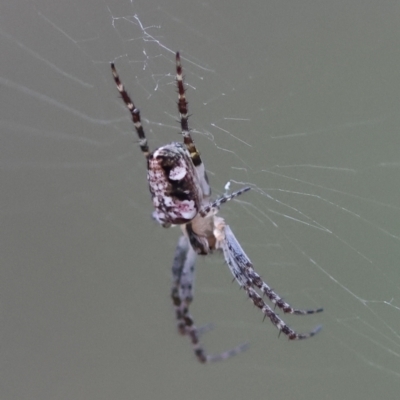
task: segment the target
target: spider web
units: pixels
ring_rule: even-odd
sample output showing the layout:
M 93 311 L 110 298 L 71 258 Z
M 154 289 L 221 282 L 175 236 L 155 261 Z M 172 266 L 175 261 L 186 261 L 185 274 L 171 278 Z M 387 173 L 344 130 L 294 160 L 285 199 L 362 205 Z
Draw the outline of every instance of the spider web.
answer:
M 267 392 L 273 399 L 301 398 L 394 398 L 399 389 L 400 365 L 400 249 L 398 76 L 399 55 L 393 49 L 399 38 L 398 6 L 386 1 L 363 3 L 362 12 L 354 5 L 343 9 L 336 3 L 288 5 L 272 1 L 262 7 L 255 2 L 225 4 L 141 1 L 27 2 L 19 1 L 0 5 L 2 56 L 1 162 L 3 179 L 2 206 L 4 240 L 2 284 L 2 338 L 7 345 L 3 357 L 8 368 L 1 379 L 9 398 L 123 398 L 134 393 L 139 398 L 230 398 L 234 395 L 259 397 Z M 299 308 L 324 307 L 325 313 L 301 318 L 283 316 L 292 328 L 305 333 L 321 322 L 324 330 L 315 338 L 299 343 L 287 343 L 251 306 L 244 293 L 238 290 L 220 256 L 199 259 L 193 315 L 199 325 L 216 322 L 216 329 L 202 338 L 207 348 L 217 352 L 247 339 L 252 343 L 248 352 L 224 364 L 199 370 L 186 340 L 175 335 L 169 293 L 169 270 L 179 231 L 161 229 L 150 219 L 151 207 L 145 179 L 146 168 L 127 112 L 117 94 L 108 64 L 113 60 L 126 87 L 140 110 L 150 148 L 180 139 L 177 120 L 174 51 L 181 50 L 193 138 L 202 153 L 215 197 L 224 193 L 227 181 L 231 191 L 248 184 L 253 189 L 220 210 L 263 278 L 292 305 Z M 158 376 L 156 386 L 148 376 Z

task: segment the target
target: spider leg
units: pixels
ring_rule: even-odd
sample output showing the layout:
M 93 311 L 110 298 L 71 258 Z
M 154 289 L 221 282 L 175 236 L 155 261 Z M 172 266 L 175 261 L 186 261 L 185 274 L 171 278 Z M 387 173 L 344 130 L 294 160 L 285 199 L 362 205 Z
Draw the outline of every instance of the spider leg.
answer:
M 178 332 L 183 335 L 187 334 L 186 333 L 185 324 L 181 310 L 182 305 L 180 289 L 180 285 L 183 267 L 185 262 L 191 263 L 194 268 L 195 260 L 195 254 L 192 260 L 188 259 L 188 253 L 189 245 L 187 240 L 185 236 L 181 236 L 178 241 L 173 261 L 172 270 L 172 279 L 171 296 L 172 300 L 175 310 L 175 316 L 176 314 Z
M 192 344 L 193 350 L 199 362 L 204 363 L 216 361 L 221 361 L 231 357 L 241 352 L 247 348 L 247 344 L 240 345 L 232 349 L 219 354 L 207 354 L 199 340 L 200 334 L 209 329 L 207 326 L 201 330 L 197 328 L 192 317 L 189 312 L 189 307 L 193 297 L 193 288 L 196 252 L 193 250 L 185 236 L 181 236 L 176 249 L 172 269 L 172 276 L 173 274 L 171 295 L 175 309 L 179 333 L 189 336 Z
M 248 187 L 243 187 L 245 188 L 239 189 L 240 190 L 234 192 L 229 195 L 225 195 L 217 199 L 213 202 L 205 207 L 199 212 L 202 217 L 205 217 L 210 211 L 214 209 L 217 210 L 220 206 L 220 205 L 225 203 L 246 192 L 250 190 L 252 188 Z
M 242 268 L 245 274 L 255 287 L 256 287 L 266 296 L 270 299 L 270 301 L 281 309 L 286 313 L 298 315 L 304 315 L 318 313 L 323 311 L 323 308 L 307 310 L 295 309 L 287 303 L 276 293 L 271 289 L 267 283 L 263 281 L 259 274 L 254 270 L 253 265 L 234 235 L 230 227 L 226 225 L 225 228 L 225 236 L 228 243 L 228 246 L 231 252 L 236 259 L 237 263 L 242 266 Z
M 273 324 L 291 340 L 305 339 L 314 336 L 322 328 L 318 326 L 309 333 L 297 333 L 292 329 L 267 305 L 259 294 L 255 291 L 254 287 L 258 288 L 275 304 L 286 312 L 303 315 L 322 311 L 322 309 L 314 310 L 306 310 L 306 311 L 294 309 L 288 304 L 283 301 L 260 277 L 254 270 L 250 260 L 235 237 L 229 226 L 225 224 L 222 218 L 215 217 L 216 228 L 214 232 L 217 238 L 218 245 L 223 251 L 225 259 L 232 273 L 239 284 L 246 292 L 254 304 L 261 309 L 265 316 L 269 318 Z
M 188 120 L 189 116 L 188 111 L 188 103 L 186 99 L 181 61 L 179 51 L 176 54 L 176 79 L 178 91 L 178 108 L 180 116 L 181 131 L 184 143 L 188 150 L 199 177 L 205 199 L 211 195 L 211 189 L 208 182 L 208 178 L 202 161 L 200 156 L 200 152 L 198 151 L 190 134 L 190 130 L 188 124 Z
M 142 152 L 143 152 L 146 158 L 149 154 L 149 148 L 147 143 L 147 139 L 144 132 L 141 122 L 140 115 L 140 110 L 137 108 L 135 106 L 120 80 L 119 76 L 116 70 L 114 63 L 111 63 L 111 67 L 114 79 L 118 90 L 122 98 L 131 114 L 134 125 L 139 138 L 139 144 Z
M 179 51 L 176 54 L 176 79 L 178 90 L 178 108 L 180 115 L 180 119 L 181 129 L 184 141 L 184 143 L 188 149 L 191 156 L 193 162 L 196 167 L 202 163 L 200 156 L 200 154 L 197 149 L 190 134 L 188 123 L 188 119 L 189 117 L 187 104 L 185 93 L 182 68 Z
M 311 331 L 307 333 L 298 333 L 292 329 L 271 309 L 258 294 L 253 288 L 249 286 L 249 282 L 246 283 L 242 281 L 242 285 L 245 290 L 250 298 L 257 307 L 261 309 L 265 316 L 267 316 L 276 327 L 281 332 L 288 336 L 289 340 L 297 340 L 306 339 L 311 337 L 318 333 L 321 329 L 320 325 L 315 328 Z

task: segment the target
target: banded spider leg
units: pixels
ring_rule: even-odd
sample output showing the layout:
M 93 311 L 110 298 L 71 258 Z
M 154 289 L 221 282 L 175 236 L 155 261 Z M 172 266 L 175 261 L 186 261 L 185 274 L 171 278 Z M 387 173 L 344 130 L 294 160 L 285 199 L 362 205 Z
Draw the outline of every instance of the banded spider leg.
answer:
M 225 360 L 247 349 L 249 344 L 245 343 L 224 352 L 217 354 L 207 354 L 204 348 L 201 344 L 199 338 L 202 332 L 210 327 L 202 328 L 197 328 L 189 311 L 189 306 L 193 299 L 193 286 L 194 282 L 196 253 L 190 245 L 186 237 L 181 235 L 176 248 L 172 270 L 172 283 L 171 296 L 175 309 L 178 331 L 182 335 L 186 335 L 190 338 L 194 352 L 198 360 L 202 363 Z
M 232 273 L 239 284 L 246 292 L 252 302 L 264 313 L 264 317 L 268 317 L 272 323 L 279 331 L 279 333 L 283 332 L 291 340 L 297 340 L 309 338 L 313 336 L 320 331 L 321 326 L 318 326 L 308 333 L 298 333 L 289 327 L 265 302 L 255 289 L 257 288 L 270 299 L 272 303 L 282 309 L 285 313 L 289 313 L 297 315 L 307 315 L 322 312 L 322 308 L 311 310 L 305 310 L 295 309 L 287 303 L 264 282 L 254 269 L 253 265 L 237 240 L 229 226 L 225 224 L 223 218 L 215 217 L 215 228 L 214 233 L 217 239 L 217 247 L 222 249 L 225 260 Z

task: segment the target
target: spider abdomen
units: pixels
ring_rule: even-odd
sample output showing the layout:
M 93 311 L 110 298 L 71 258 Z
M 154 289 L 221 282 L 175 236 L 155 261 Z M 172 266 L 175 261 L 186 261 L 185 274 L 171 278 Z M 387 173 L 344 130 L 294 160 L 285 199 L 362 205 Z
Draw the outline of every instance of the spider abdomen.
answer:
M 189 153 L 185 146 L 180 143 L 171 143 L 157 149 L 148 156 L 148 172 L 147 177 L 155 211 L 154 215 L 158 222 L 165 226 L 172 224 L 183 224 L 192 220 L 198 213 L 201 207 L 202 197 L 202 193 L 200 184 L 196 169 L 192 161 Z

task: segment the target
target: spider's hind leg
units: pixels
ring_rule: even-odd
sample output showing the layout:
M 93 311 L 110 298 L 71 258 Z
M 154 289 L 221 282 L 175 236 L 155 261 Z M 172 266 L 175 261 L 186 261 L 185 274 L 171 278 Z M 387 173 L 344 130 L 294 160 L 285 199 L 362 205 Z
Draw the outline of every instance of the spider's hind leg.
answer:
M 135 105 L 131 99 L 120 79 L 117 71 L 115 67 L 114 63 L 111 63 L 111 67 L 113 76 L 118 90 L 126 106 L 130 112 L 137 134 L 139 138 L 139 145 L 145 157 L 149 157 L 149 148 L 147 142 L 147 140 L 142 124 L 141 125 L 140 111 Z
M 188 123 L 189 114 L 188 111 L 188 103 L 186 99 L 182 66 L 179 51 L 176 54 L 176 80 L 178 92 L 178 109 L 180 117 L 181 133 L 183 137 L 183 141 L 189 153 L 193 163 L 198 173 L 204 197 L 208 197 L 211 196 L 211 189 L 209 185 L 207 175 L 202 160 L 193 140 L 190 133 L 190 129 Z
M 176 54 L 176 79 L 178 91 L 178 108 L 180 116 L 181 131 L 183 136 L 184 143 L 186 146 L 189 152 L 195 167 L 198 167 L 202 162 L 200 155 L 190 134 L 190 130 L 188 124 L 188 120 L 189 116 L 188 111 L 188 103 L 186 99 L 181 61 L 179 51 Z

